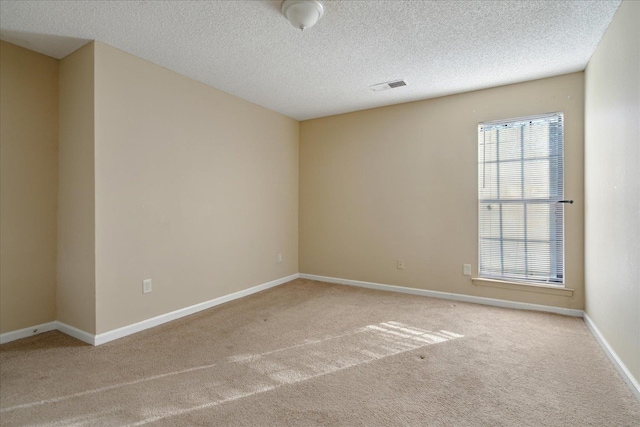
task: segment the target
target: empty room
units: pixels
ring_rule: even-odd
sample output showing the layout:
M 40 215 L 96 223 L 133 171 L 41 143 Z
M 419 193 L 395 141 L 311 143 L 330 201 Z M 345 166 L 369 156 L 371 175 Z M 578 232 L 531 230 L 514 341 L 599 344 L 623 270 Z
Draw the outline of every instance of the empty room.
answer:
M 640 0 L 359 1 L 333 0 L 222 1 L 0 1 L 0 426 L 640 426 Z

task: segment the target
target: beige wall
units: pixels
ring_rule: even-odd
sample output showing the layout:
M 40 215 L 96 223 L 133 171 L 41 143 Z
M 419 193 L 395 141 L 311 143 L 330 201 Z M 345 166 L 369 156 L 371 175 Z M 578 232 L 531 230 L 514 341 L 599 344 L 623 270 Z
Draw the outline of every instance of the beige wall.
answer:
M 59 88 L 60 92 L 59 153 L 58 230 L 57 320 L 90 333 L 95 333 L 95 266 L 94 147 L 94 44 L 90 43 L 67 57 L 60 61 L 60 71 Z
M 623 1 L 586 69 L 585 168 L 585 225 L 586 311 L 611 346 L 636 379 L 640 382 L 640 25 L 640 2 Z
M 96 227 L 97 333 L 103 332 L 244 289 L 298 272 L 298 125 L 296 121 L 239 99 L 101 43 L 96 43 Z M 153 280 L 153 293 L 142 294 L 142 281 L 145 277 Z M 283 253 L 283 263 L 277 263 L 277 253 Z
M 583 309 L 583 145 L 584 77 L 582 72 L 558 77 L 457 95 L 340 115 L 302 122 L 300 128 L 300 272 L 319 275 L 578 309 Z M 565 209 L 566 257 L 566 286 L 575 290 L 572 296 L 551 294 L 544 290 L 516 285 L 503 289 L 473 284 L 469 276 L 462 276 L 462 263 L 471 263 L 474 277 L 477 273 L 477 126 L 479 122 L 551 112 L 565 112 L 565 195 L 577 202 Z M 396 259 L 405 259 L 405 270 L 396 269 Z
M 56 320 L 55 292 L 56 272 L 56 230 L 58 122 L 58 61 L 48 57 L 2 41 L 0 45 L 0 174 L 0 248 L 0 334 Z

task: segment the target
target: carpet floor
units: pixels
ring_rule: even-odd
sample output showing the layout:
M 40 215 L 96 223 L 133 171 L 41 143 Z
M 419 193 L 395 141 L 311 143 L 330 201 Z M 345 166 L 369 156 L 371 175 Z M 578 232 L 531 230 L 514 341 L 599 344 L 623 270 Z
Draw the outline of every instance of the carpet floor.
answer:
M 0 346 L 0 422 L 3 426 L 26 425 L 49 426 L 81 425 L 240 426 L 305 426 L 322 425 L 367 426 L 640 426 L 640 406 L 590 333 L 582 319 L 537 312 L 507 309 L 322 283 L 302 279 L 94 348 L 55 331 Z

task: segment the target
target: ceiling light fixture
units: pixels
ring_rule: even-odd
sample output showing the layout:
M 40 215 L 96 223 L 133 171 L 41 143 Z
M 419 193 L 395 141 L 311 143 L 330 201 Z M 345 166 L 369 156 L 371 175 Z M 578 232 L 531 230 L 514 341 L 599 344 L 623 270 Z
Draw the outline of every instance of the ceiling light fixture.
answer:
M 285 0 L 282 4 L 281 10 L 284 15 L 294 27 L 301 29 L 303 31 L 314 26 L 322 16 L 324 12 L 324 7 L 321 1 L 317 0 Z

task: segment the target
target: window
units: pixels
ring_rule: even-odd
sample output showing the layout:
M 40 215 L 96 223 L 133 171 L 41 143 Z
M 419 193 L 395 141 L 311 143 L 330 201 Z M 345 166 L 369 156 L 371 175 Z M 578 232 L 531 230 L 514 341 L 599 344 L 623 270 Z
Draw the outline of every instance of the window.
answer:
M 544 283 L 560 286 L 564 284 L 564 204 L 569 201 L 564 201 L 563 113 L 555 113 L 539 116 L 483 123 L 478 126 L 479 272 L 480 277 L 505 280 Z

